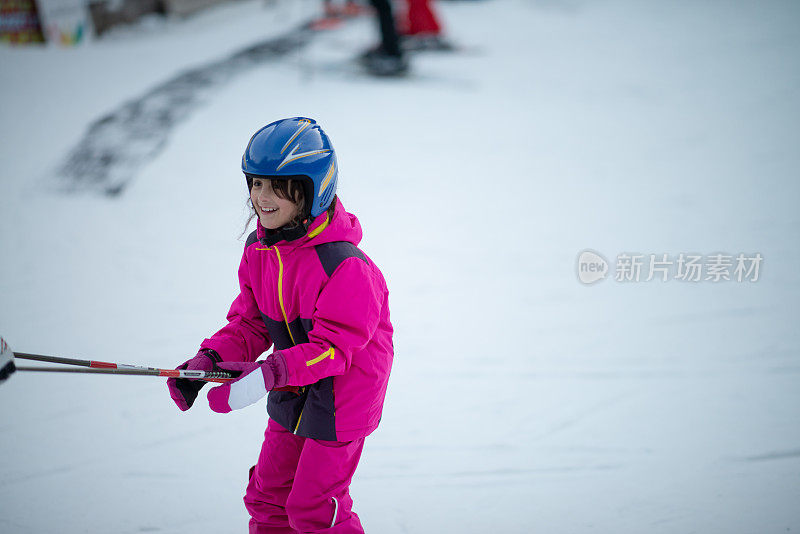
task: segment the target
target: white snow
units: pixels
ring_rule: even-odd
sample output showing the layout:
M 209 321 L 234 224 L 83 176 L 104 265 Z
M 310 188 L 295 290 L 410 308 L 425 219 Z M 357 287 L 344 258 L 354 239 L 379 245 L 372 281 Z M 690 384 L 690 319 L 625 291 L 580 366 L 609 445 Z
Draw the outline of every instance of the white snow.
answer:
M 0 245 L 0 333 L 14 350 L 171 368 L 193 355 L 200 341 L 220 327 L 236 290 L 247 194 L 239 168 L 242 149 L 255 129 L 277 118 L 300 115 L 317 118 L 335 142 L 341 169 L 339 195 L 365 228 L 364 249 L 381 266 L 390 286 L 396 357 L 382 424 L 368 441 L 351 490 L 365 529 L 371 533 L 787 532 L 800 530 L 800 343 L 798 324 L 800 246 L 798 121 L 800 113 L 800 5 L 794 2 L 525 1 L 438 2 L 450 38 L 464 46 L 462 53 L 417 55 L 408 80 L 374 80 L 345 63 L 378 37 L 372 19 L 361 19 L 317 36 L 309 47 L 233 78 L 171 132 L 167 146 L 118 199 L 55 192 L 51 175 L 91 122 L 181 71 L 218 60 L 263 38 L 284 33 L 320 5 L 286 0 L 272 4 L 244 0 L 182 21 L 141 24 L 72 50 L 0 47 Z M 210 411 L 203 395 L 186 414 L 176 410 L 160 378 L 17 373 L 0 386 L 0 533 L 209 533 L 246 531 L 247 514 L 240 500 L 267 421 L 263 402 L 224 416 Z M 613 277 L 585 287 L 576 278 L 576 257 L 589 247 L 613 262 L 619 253 L 763 255 L 758 282 L 616 282 Z

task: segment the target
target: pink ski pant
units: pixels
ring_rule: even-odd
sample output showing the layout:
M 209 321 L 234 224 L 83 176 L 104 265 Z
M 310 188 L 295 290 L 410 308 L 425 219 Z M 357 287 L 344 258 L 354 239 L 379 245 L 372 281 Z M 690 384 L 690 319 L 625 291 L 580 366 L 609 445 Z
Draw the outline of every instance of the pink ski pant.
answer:
M 318 533 L 335 534 L 364 533 L 359 518 L 352 510 L 353 502 L 349 493 L 349 486 L 361 455 L 364 438 L 348 442 L 323 441 L 296 436 L 270 419 L 258 462 L 251 470 L 250 479 L 244 499 L 245 505 L 250 515 L 250 534 Z

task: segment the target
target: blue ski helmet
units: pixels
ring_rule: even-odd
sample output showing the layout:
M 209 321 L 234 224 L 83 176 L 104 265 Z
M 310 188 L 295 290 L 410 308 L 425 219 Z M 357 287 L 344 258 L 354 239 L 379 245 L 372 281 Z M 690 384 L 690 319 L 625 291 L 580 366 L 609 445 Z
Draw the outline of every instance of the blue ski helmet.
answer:
M 336 192 L 338 175 L 338 167 L 335 152 L 329 138 L 313 118 L 295 117 L 273 122 L 257 131 L 250 140 L 242 158 L 242 170 L 247 177 L 258 176 L 270 179 L 300 179 L 304 185 L 306 205 L 312 219 L 328 209 Z

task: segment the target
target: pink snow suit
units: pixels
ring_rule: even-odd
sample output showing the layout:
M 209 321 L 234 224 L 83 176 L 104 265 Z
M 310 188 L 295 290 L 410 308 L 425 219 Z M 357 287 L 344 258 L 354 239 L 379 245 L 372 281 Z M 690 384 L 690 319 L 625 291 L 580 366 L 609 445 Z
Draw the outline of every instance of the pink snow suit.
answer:
M 349 509 L 352 502 L 346 490 L 359 459 L 363 439 L 378 427 L 393 358 L 392 330 L 389 315 L 387 286 L 378 267 L 357 247 L 362 237 L 360 222 L 337 201 L 332 218 L 324 212 L 314 220 L 303 238 L 270 244 L 270 237 L 261 225 L 248 237 L 239 269 L 240 292 L 227 314 L 228 324 L 201 344 L 201 348 L 213 349 L 226 361 L 254 361 L 273 345 L 284 356 L 287 367 L 287 386 L 298 386 L 300 391 L 270 391 L 267 404 L 268 414 L 273 421 L 268 428 L 261 456 L 252 474 L 245 502 L 253 518 L 250 532 L 361 532 L 358 518 Z M 317 481 L 326 479 L 326 491 L 319 491 Z M 318 478 L 310 481 L 301 475 Z
M 257 465 L 252 470 L 244 501 L 251 516 L 250 534 L 324 533 L 329 534 L 364 534 L 358 515 L 351 510 L 353 502 L 349 494 L 349 486 L 362 452 L 364 438 L 346 442 L 315 440 L 294 435 L 274 421 L 270 419 Z

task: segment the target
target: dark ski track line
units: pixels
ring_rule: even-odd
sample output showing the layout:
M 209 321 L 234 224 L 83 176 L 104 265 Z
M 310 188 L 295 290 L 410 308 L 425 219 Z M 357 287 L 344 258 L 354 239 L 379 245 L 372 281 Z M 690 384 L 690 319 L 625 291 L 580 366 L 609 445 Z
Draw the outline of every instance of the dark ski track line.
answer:
M 181 72 L 171 79 L 154 87 L 139 98 L 123 103 L 119 108 L 92 122 L 81 140 L 71 151 L 57 170 L 59 190 L 69 193 L 90 192 L 113 198 L 120 195 L 142 166 L 156 157 L 164 148 L 171 132 L 176 125 L 185 120 L 204 102 L 212 91 L 230 81 L 233 77 L 265 62 L 276 60 L 307 45 L 316 32 L 311 29 L 311 22 L 307 22 L 285 34 L 253 45 L 223 59 Z

